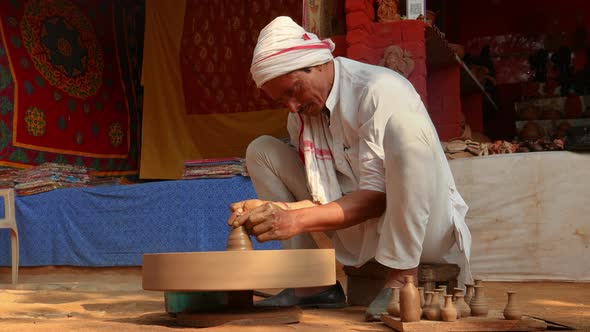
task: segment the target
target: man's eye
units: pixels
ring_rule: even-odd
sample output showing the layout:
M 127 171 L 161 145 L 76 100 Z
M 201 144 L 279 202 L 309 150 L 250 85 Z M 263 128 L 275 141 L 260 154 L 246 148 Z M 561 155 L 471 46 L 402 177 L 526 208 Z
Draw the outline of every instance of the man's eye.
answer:
M 295 87 L 291 87 L 293 88 L 290 88 L 287 90 L 285 95 L 288 97 L 292 97 L 293 96 L 295 91 Z

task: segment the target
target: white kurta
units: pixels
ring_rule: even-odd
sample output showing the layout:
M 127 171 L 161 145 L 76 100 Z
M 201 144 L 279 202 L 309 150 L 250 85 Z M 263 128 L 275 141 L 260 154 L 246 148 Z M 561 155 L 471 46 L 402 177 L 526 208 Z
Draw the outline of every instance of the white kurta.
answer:
M 430 263 L 446 262 L 459 264 L 462 269 L 461 283 L 471 280 L 468 264 L 471 237 L 464 220 L 468 208 L 456 188 L 450 169 L 434 127 L 418 94 L 409 81 L 396 73 L 383 67 L 369 65 L 344 58 L 336 58 L 334 84 L 326 103 L 329 112 L 329 129 L 332 136 L 331 150 L 335 161 L 338 179 L 343 194 L 362 189 L 386 192 L 387 208 L 383 216 L 346 229 L 336 231 L 333 239 L 339 261 L 346 265 L 359 266 L 374 258 L 383 265 L 398 269 L 409 269 L 417 266 L 419 262 Z M 297 147 L 300 124 L 297 115 L 290 114 L 288 127 L 292 143 Z

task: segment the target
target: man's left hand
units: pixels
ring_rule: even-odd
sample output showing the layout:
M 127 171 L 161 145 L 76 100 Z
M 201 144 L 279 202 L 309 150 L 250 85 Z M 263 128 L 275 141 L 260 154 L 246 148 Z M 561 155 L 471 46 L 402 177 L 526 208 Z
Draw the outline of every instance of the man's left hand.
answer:
M 249 211 L 245 214 L 238 217 L 234 223 L 245 226 L 249 234 L 255 235 L 258 242 L 263 242 L 273 240 L 285 240 L 290 238 L 298 233 L 294 216 L 293 211 L 288 211 L 271 202 L 267 202 Z

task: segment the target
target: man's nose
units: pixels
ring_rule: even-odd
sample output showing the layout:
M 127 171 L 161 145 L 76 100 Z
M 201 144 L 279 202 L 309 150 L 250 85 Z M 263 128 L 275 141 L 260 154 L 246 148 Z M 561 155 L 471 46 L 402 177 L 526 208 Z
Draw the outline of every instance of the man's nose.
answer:
M 296 113 L 298 112 L 300 105 L 301 104 L 296 101 L 292 100 L 287 102 L 287 107 L 289 111 L 289 112 Z

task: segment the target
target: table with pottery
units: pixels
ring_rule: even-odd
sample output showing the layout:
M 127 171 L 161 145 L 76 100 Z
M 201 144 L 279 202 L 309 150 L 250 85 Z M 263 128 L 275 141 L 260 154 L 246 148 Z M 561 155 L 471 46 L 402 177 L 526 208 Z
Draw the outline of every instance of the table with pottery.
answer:
M 507 291 L 507 302 L 503 310 L 490 310 L 485 295 L 483 280 L 475 279 L 475 285 L 466 285 L 466 295 L 462 288 L 455 288 L 449 295 L 445 286 L 437 288 L 433 291 L 425 291 L 416 287 L 412 276 L 406 276 L 404 287 L 393 287 L 392 295 L 387 308 L 388 314 L 380 316 L 383 322 L 394 330 L 402 332 L 451 331 L 541 331 L 547 329 L 547 322 L 524 316 L 518 303 L 516 293 L 512 291 Z

